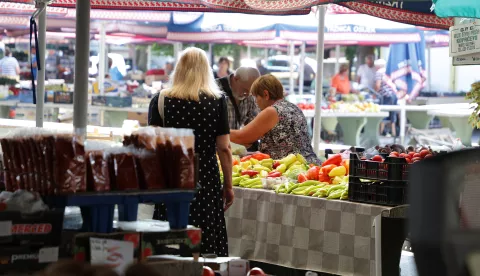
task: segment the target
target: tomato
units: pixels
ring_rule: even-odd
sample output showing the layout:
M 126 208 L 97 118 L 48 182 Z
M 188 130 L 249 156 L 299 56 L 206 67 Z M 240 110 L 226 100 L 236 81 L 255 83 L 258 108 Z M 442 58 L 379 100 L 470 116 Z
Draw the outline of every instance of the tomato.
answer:
M 412 159 L 414 156 L 415 152 L 411 152 L 408 154 L 410 159 Z
M 422 155 L 419 153 L 415 153 L 413 156 L 413 158 L 418 158 L 416 157 L 422 158 Z
M 422 160 L 422 158 L 420 157 L 415 157 L 410 161 L 415 162 Z
M 424 159 L 433 157 L 433 155 L 432 154 L 428 154 L 424 156 Z
M 256 275 L 264 275 L 262 276 L 266 275 L 263 270 L 257 267 L 256 267 L 252 269 L 251 269 L 247 275 L 247 276 Z
M 409 158 L 405 158 L 406 162 L 408 163 L 412 163 L 411 159 Z
M 328 174 L 326 175 L 322 173 L 320 173 L 318 179 L 318 181 L 323 182 L 331 183 L 332 180 L 331 179 L 328 175 Z
M 374 155 L 376 156 L 372 157 L 371 161 L 378 162 L 382 162 L 383 158 L 379 155 Z
M 404 158 L 409 156 L 409 155 L 405 153 L 401 153 L 400 155 L 399 153 L 399 157 L 403 157 Z
M 307 172 L 307 175 L 306 175 L 309 180 L 318 180 L 318 176 L 320 171 L 320 167 L 316 166 L 311 167 Z
M 394 151 L 392 152 L 391 152 L 389 156 L 394 157 L 399 157 L 399 153 L 395 151 Z
M 426 155 L 431 154 L 429 150 L 424 150 L 420 151 L 420 154 L 423 159 Z
M 207 266 L 203 266 L 203 271 L 202 276 L 215 276 L 215 274 L 213 270 L 209 267 Z
M 303 110 L 304 108 L 305 110 L 305 104 L 301 103 L 297 104 L 298 107 Z
M 306 176 L 303 174 L 299 174 L 298 177 L 297 181 L 298 183 L 302 183 L 308 180 Z

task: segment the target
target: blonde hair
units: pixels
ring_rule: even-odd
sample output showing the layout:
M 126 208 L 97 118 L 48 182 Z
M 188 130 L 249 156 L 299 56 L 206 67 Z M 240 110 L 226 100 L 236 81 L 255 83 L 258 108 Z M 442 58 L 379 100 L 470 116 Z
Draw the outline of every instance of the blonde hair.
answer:
M 264 91 L 267 91 L 271 100 L 276 100 L 284 98 L 284 89 L 280 81 L 276 77 L 271 74 L 266 74 L 256 79 L 253 83 L 251 89 L 251 95 L 257 96 L 264 97 Z
M 202 50 L 191 46 L 183 51 L 170 79 L 170 88 L 162 91 L 166 96 L 179 99 L 198 101 L 200 100 L 199 94 L 202 93 L 209 97 L 220 98 L 222 93 L 215 81 L 212 69 L 210 67 L 206 53 Z

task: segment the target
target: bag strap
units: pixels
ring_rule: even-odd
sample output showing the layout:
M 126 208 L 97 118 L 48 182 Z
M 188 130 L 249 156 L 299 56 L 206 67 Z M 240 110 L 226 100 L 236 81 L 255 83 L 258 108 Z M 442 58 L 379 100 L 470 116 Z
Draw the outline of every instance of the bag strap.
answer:
M 165 125 L 164 113 L 164 109 L 165 93 L 161 93 L 164 91 L 160 91 L 162 92 L 159 92 L 158 105 L 158 109 L 162 122 L 163 127 L 167 127 Z
M 224 92 L 226 93 L 230 100 L 234 108 L 237 127 L 238 128 L 240 128 L 241 124 L 240 112 L 237 104 L 233 95 L 233 91 L 231 89 L 230 84 L 228 78 L 232 77 L 231 76 L 230 74 L 229 76 L 222 78 L 218 79 L 222 87 Z
M 32 17 L 30 20 L 30 50 L 32 47 L 32 38 L 34 38 L 36 53 L 37 70 L 41 70 L 41 62 L 39 49 L 38 42 L 37 29 L 37 25 L 35 20 L 36 19 Z M 34 74 L 33 73 L 34 71 L 32 59 L 30 56 L 31 77 L 32 83 L 33 100 L 33 104 L 36 104 L 36 90 Z

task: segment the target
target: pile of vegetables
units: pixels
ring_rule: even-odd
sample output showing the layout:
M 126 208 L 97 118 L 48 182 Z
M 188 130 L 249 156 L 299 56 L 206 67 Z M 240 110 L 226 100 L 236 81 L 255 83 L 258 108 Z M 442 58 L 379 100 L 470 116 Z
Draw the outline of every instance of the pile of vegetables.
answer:
M 342 160 L 341 155 L 337 154 L 326 160 L 322 166 L 312 166 L 305 172 L 300 172 L 297 176 L 296 183 L 292 181 L 278 185 L 275 189 L 276 193 L 281 193 L 298 195 L 320 197 L 325 197 L 328 199 L 348 199 L 348 184 L 349 160 Z
M 313 164 L 308 164 L 304 157 L 299 154 L 291 154 L 279 160 L 273 160 L 269 155 L 261 153 L 256 153 L 242 158 L 234 157 L 232 175 L 233 185 L 244 188 L 259 189 L 273 189 L 278 193 L 309 196 L 322 197 L 330 199 L 348 199 L 348 182 L 349 160 L 343 160 L 340 154 L 333 155 L 320 166 Z M 270 180 L 278 180 L 278 184 L 270 185 L 265 184 Z

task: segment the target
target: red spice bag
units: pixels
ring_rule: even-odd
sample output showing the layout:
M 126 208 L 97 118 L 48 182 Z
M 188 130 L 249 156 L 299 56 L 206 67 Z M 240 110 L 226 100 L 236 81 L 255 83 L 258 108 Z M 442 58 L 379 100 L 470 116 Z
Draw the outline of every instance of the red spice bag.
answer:
M 194 176 L 194 137 L 193 130 L 189 129 L 178 129 L 177 134 L 175 146 L 175 160 L 179 177 L 179 182 L 177 182 L 177 187 L 183 189 L 195 189 Z
M 85 154 L 83 143 L 77 140 L 70 134 L 57 134 L 54 139 L 54 173 L 55 193 L 59 194 L 81 192 L 86 191 L 86 177 Z
M 109 163 L 111 157 L 107 150 L 113 147 L 113 143 L 94 141 L 87 141 L 85 145 L 85 160 L 87 168 L 87 191 L 96 191 L 100 192 L 112 190 L 111 181 L 111 174 L 113 173 Z
M 146 150 L 142 150 L 135 155 L 136 160 L 136 164 L 137 174 L 139 180 L 139 184 L 141 189 L 164 189 L 165 187 L 164 172 L 159 160 L 155 152 L 150 151 Z
M 5 182 L 6 190 L 9 191 L 14 191 L 18 189 L 20 189 L 19 188 L 16 181 L 15 182 L 14 163 L 12 153 L 12 147 L 11 147 L 9 139 L 0 139 L 0 144 L 2 148 L 3 156 L 3 163 L 5 171 Z
M 111 153 L 112 159 L 114 166 L 114 174 L 116 189 L 119 190 L 138 190 L 140 187 L 138 180 L 136 167 L 135 156 L 136 151 L 132 148 L 121 148 L 117 149 L 112 149 L 108 151 Z

